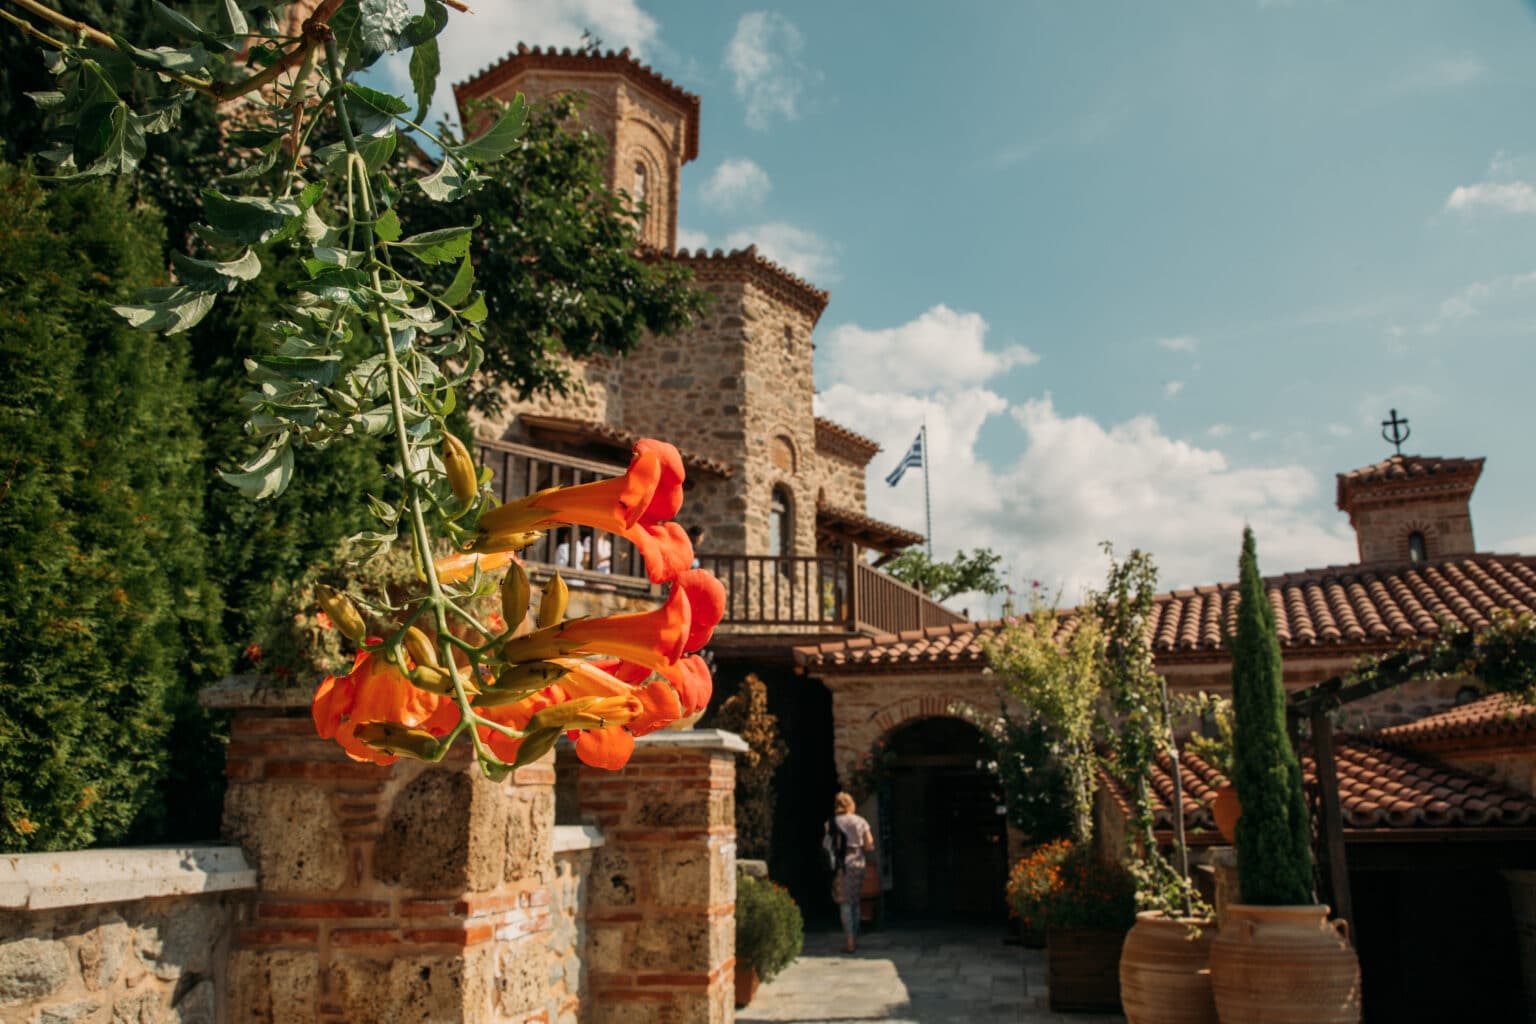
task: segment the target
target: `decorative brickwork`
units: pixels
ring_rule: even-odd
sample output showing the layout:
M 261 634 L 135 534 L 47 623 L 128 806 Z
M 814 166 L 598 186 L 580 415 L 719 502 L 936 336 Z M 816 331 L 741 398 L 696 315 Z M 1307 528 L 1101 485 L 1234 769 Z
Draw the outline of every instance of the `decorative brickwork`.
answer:
M 1417 556 L 1428 560 L 1475 553 L 1469 502 L 1482 470 L 1484 459 L 1456 459 L 1397 455 L 1383 462 L 1338 475 L 1337 507 L 1348 514 L 1356 533 L 1361 563 L 1406 562 L 1416 559 L 1410 540 L 1415 535 L 1422 539 L 1423 549 Z
M 733 1020 L 735 865 L 734 785 L 736 753 L 747 749 L 738 736 L 714 731 L 660 732 L 640 740 L 627 768 L 611 773 L 581 766 L 577 796 L 583 815 L 594 816 L 609 842 L 595 854 L 588 920 L 590 958 L 589 973 L 593 1024 L 661 1024 L 672 1021 L 720 1024 Z

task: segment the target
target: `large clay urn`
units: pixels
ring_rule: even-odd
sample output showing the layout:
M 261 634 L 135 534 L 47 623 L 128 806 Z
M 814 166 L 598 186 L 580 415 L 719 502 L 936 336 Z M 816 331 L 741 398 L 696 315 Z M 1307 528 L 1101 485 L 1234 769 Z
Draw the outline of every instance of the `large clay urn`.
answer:
M 1241 807 L 1235 786 L 1229 784 L 1217 789 L 1211 804 L 1213 819 L 1220 834 L 1230 843 L 1235 842 L 1236 832 L 1236 824 L 1241 814 Z
M 1139 912 L 1136 924 L 1126 936 L 1119 963 L 1120 996 L 1128 1024 L 1217 1024 L 1218 1019 L 1211 989 L 1209 954 L 1216 927 L 1213 919 L 1168 917 L 1157 911 Z
M 1221 928 L 1211 945 L 1210 962 L 1212 988 L 1220 1024 L 1358 1024 L 1362 1018 L 1359 960 L 1348 941 L 1346 921 L 1329 922 L 1327 905 L 1262 906 L 1246 904 L 1229 904 Z

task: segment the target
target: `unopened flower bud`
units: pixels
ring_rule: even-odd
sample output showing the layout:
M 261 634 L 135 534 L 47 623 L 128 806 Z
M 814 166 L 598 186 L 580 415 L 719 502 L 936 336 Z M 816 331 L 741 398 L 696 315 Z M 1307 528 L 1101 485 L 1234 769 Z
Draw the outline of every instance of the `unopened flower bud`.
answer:
M 402 641 L 406 650 L 414 662 L 419 666 L 435 666 L 439 664 L 437 653 L 431 640 L 422 630 L 413 625 L 406 630 Z
M 543 535 L 542 531 L 495 531 L 480 534 L 472 545 L 473 551 L 483 554 L 522 550 L 536 541 Z
M 317 600 L 326 614 L 341 632 L 353 642 L 361 643 L 367 635 L 366 623 L 356 606 L 346 595 L 328 586 L 320 585 L 317 589 Z
M 449 482 L 455 496 L 462 505 L 472 502 L 479 490 L 475 465 L 467 448 L 459 438 L 446 430 L 443 436 L 443 452 L 442 457 Z
M 509 567 L 500 588 L 503 617 L 508 628 L 514 631 L 522 624 L 528 613 L 531 597 L 531 588 L 527 573 L 523 566 L 515 562 Z
M 475 701 L 476 708 L 489 708 L 515 703 L 543 689 L 568 673 L 566 666 L 550 661 L 536 661 L 512 666 L 503 671 L 492 685 L 486 688 Z
M 391 754 L 425 760 L 435 758 L 440 745 L 439 738 L 424 730 L 411 728 L 392 722 L 371 722 L 357 726 L 353 734 L 358 740 L 372 748 Z
M 569 588 L 557 571 L 543 588 L 537 622 L 538 629 L 543 629 L 558 625 L 564 619 L 569 597 Z
M 435 665 L 419 665 L 407 674 L 409 681 L 418 688 L 439 695 L 452 695 L 454 691 L 452 676 L 448 670 Z
M 633 696 L 593 696 L 573 699 L 544 709 L 533 716 L 528 723 L 527 732 L 547 728 L 558 728 L 564 730 L 588 730 L 626 724 L 640 715 L 644 709 L 641 702 Z

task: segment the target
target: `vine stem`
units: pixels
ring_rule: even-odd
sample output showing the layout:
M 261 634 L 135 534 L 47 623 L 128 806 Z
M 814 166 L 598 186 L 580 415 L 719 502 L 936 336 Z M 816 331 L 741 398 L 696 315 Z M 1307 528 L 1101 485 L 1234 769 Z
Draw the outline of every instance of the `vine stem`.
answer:
M 381 301 L 376 304 L 386 356 L 387 378 L 394 429 L 416 546 L 429 593 L 425 600 L 431 604 L 440 638 L 450 635 L 447 614 L 449 600 L 444 593 L 431 556 L 431 539 L 426 523 L 420 485 L 413 480 L 410 470 L 411 450 L 404 414 L 400 363 L 392 334 L 387 304 Z M 374 225 L 377 219 L 365 163 L 360 153 L 345 102 L 337 102 L 335 108 L 348 155 L 348 177 L 357 172 L 360 186 L 358 196 L 363 209 L 363 219 L 359 222 L 363 233 L 363 251 L 367 253 L 372 284 L 376 292 L 382 292 L 382 278 L 375 246 Z M 483 720 L 470 706 L 462 672 L 446 641 L 439 640 L 453 685 L 455 700 L 461 711 L 461 727 L 466 723 L 484 724 L 504 734 L 522 737 L 520 731 Z M 326 59 L 333 89 L 344 88 L 344 75 L 334 37 L 325 39 Z M 468 730 L 477 756 L 483 761 L 504 764 L 487 750 L 476 728 Z

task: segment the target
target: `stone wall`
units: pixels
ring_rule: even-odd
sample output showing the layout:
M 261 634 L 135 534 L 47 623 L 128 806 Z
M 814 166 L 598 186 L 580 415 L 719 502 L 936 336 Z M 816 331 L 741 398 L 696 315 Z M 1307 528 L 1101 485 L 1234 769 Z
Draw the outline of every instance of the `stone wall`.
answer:
M 603 845 L 604 840 L 600 831 L 593 826 L 556 826 L 554 830 L 554 877 L 551 887 L 551 916 L 549 974 L 549 1021 L 553 1024 L 575 1024 L 584 1019 L 583 1003 L 588 1000 L 588 929 L 586 917 L 589 905 L 591 869 L 596 849 Z M 587 1006 L 585 1016 L 590 1017 L 591 1009 Z
M 108 850 L 10 856 L 0 860 L 0 1020 L 13 1024 L 212 1024 L 223 1019 L 219 1007 L 232 924 L 256 878 L 237 848 Z

